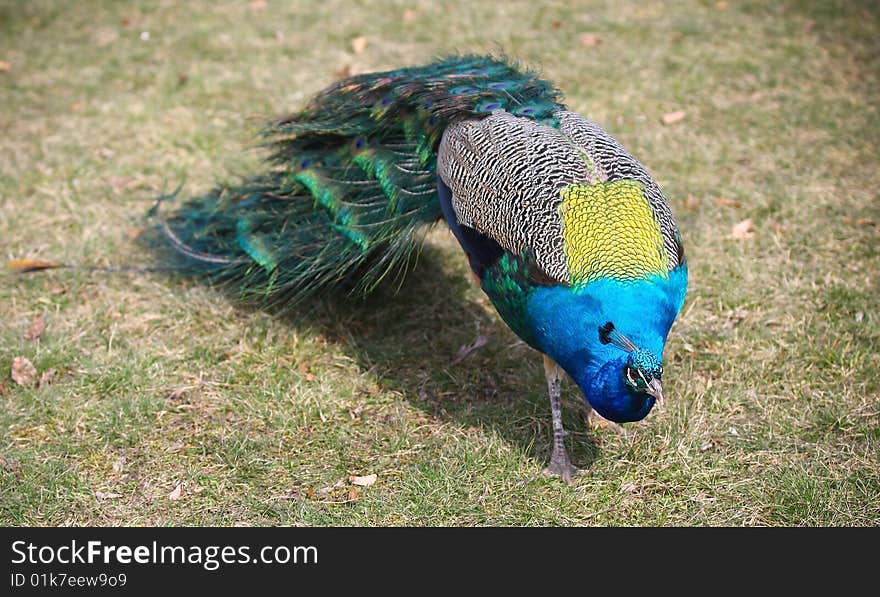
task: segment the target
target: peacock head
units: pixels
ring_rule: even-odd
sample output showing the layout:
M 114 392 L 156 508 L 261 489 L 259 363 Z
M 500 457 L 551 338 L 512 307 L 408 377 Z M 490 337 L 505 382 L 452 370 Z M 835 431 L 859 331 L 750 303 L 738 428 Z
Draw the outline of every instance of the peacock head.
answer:
M 610 344 L 627 353 L 622 369 L 623 383 L 628 390 L 636 394 L 651 396 L 662 405 L 663 397 L 661 381 L 663 371 L 661 359 L 650 350 L 637 347 L 632 341 L 616 329 L 612 322 L 608 322 L 599 328 L 600 341 L 604 344 Z
M 641 349 L 635 349 L 629 353 L 623 370 L 624 382 L 627 388 L 636 393 L 643 393 L 654 397 L 662 406 L 663 398 L 661 382 L 662 374 L 662 365 L 658 357 L 651 350 Z

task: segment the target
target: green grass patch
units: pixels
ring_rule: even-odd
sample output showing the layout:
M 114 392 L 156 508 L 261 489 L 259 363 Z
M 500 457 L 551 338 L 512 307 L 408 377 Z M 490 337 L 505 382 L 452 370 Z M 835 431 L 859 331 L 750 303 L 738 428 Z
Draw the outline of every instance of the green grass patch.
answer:
M 540 359 L 505 327 L 471 279 L 464 259 L 447 230 L 431 231 L 419 265 L 397 292 L 385 287 L 362 304 L 328 301 L 287 317 L 237 306 L 214 289 L 156 274 L 65 271 L 0 279 L 0 524 L 26 525 L 880 525 L 880 251 L 880 103 L 878 12 L 872 2 L 690 2 L 506 3 L 503 11 L 492 3 L 358 2 L 94 2 L 19 1 L 0 5 L 0 151 L 0 258 L 36 257 L 88 264 L 141 263 L 147 259 L 130 239 L 157 195 L 185 180 L 186 192 L 199 192 L 260 167 L 254 132 L 266 118 L 294 110 L 343 72 L 363 72 L 420 63 L 450 52 L 504 52 L 535 66 L 562 88 L 570 107 L 601 123 L 652 171 L 670 198 L 684 235 L 691 276 L 688 299 L 665 353 L 667 407 L 630 428 L 628 436 L 588 431 L 578 411 L 582 398 L 570 383 L 564 392 L 567 444 L 575 464 L 588 470 L 572 487 L 541 475 L 550 450 L 550 419 Z M 9 377 L 16 356 L 55 376 L 39 386 L 21 387 Z M 453 365 L 456 352 L 479 335 L 490 336 L 489 344 Z M 48 322 L 39 340 L 23 338 L 38 313 Z M 730 230 L 750 218 L 755 236 L 738 241 Z M 377 474 L 376 484 L 355 488 L 349 476 Z M 662 115 L 680 109 L 687 115 L 675 125 L 662 125 Z M 581 45 L 582 33 L 595 33 L 602 43 Z M 368 43 L 360 54 L 350 42 L 361 35 Z

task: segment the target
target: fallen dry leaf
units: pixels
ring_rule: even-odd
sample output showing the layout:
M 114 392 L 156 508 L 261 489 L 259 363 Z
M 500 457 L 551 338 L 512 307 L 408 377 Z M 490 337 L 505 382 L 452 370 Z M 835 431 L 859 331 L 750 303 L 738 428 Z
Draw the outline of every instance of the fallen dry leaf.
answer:
M 95 495 L 98 501 L 102 501 L 122 497 L 122 495 L 118 493 L 95 491 Z
M 11 64 L 5 61 L 0 61 L 0 72 L 9 72 L 11 69 Z
M 314 493 L 320 497 L 327 497 L 332 495 L 330 494 L 334 494 L 338 496 L 345 492 L 344 491 L 345 484 L 344 479 L 340 479 L 331 486 L 324 487 L 319 489 Z
M 17 474 L 19 471 L 19 466 L 14 462 L 8 460 L 4 457 L 0 455 L 0 468 Z
M 601 44 L 602 40 L 599 36 L 594 33 L 584 33 L 580 35 L 579 40 L 580 44 L 585 47 L 595 47 Z
M 478 335 L 476 339 L 469 345 L 461 346 L 451 364 L 452 365 L 456 365 L 460 363 L 472 353 L 478 349 L 484 346 L 488 343 L 488 337 L 483 335 Z
M 359 36 L 352 39 L 351 42 L 351 46 L 355 54 L 362 54 L 365 50 L 368 44 L 368 38 L 365 36 Z
M 110 177 L 107 182 L 113 187 L 114 191 L 120 191 L 124 189 L 132 183 L 135 179 L 128 177 Z
M 358 498 L 358 494 L 359 492 L 357 486 L 353 486 L 349 489 L 348 496 L 348 501 L 352 502 L 357 500 Z
M 753 229 L 755 225 L 751 219 L 745 219 L 732 227 L 731 235 L 734 239 L 741 240 L 751 239 L 754 235 Z
M 173 501 L 179 500 L 181 496 L 182 484 L 178 483 L 174 489 L 168 494 L 168 498 Z
M 716 7 L 717 9 L 722 11 L 727 9 L 728 7 L 728 2 L 724 0 L 721 0 L 716 3 Z
M 402 15 L 402 19 L 404 23 L 411 23 L 415 21 L 418 17 L 421 12 L 421 9 L 413 10 L 415 9 L 406 9 Z
M 353 420 L 361 420 L 361 415 L 364 411 L 366 407 L 359 405 L 349 411 L 350 418 Z
M 256 11 L 265 9 L 267 5 L 266 0 L 252 0 L 248 5 L 251 10 Z
M 699 207 L 701 200 L 700 198 L 689 194 L 685 201 L 685 208 L 690 211 L 692 211 Z
M 816 24 L 814 20 L 809 19 L 804 22 L 803 27 L 803 31 L 806 33 L 810 33 L 814 28 Z
M 34 318 L 27 332 L 25 333 L 24 338 L 30 340 L 36 340 L 40 338 L 46 327 L 46 324 L 45 320 L 41 314 L 37 314 Z
M 740 323 L 751 315 L 751 311 L 741 308 L 735 310 L 727 313 L 729 317 L 728 321 L 724 323 L 722 327 L 725 329 L 731 329 L 735 327 Z
M 40 377 L 39 382 L 39 387 L 43 387 L 51 383 L 57 371 L 56 369 L 52 368 L 43 372 Z
M 349 478 L 350 482 L 354 485 L 366 487 L 371 486 L 376 482 L 377 478 L 377 474 L 371 474 L 364 476 L 359 476 L 351 475 Z
M 742 206 L 742 203 L 740 201 L 724 198 L 717 198 L 716 202 L 719 206 L 735 208 L 738 208 Z
M 26 273 L 41 270 L 65 267 L 62 263 L 45 261 L 33 259 L 16 259 L 6 262 L 6 268 L 16 273 Z
M 346 64 L 334 72 L 334 76 L 341 79 L 366 73 L 371 70 L 363 64 L 353 63 L 355 64 Z
M 12 364 L 11 372 L 11 376 L 14 382 L 21 386 L 32 386 L 35 382 L 37 371 L 31 362 L 26 357 L 15 357 Z
M 310 382 L 314 380 L 315 376 L 311 371 L 310 373 L 310 368 L 308 364 L 301 360 L 297 365 L 299 370 L 304 376 L 306 381 Z
M 666 125 L 669 125 L 677 123 L 683 120 L 686 116 L 686 112 L 682 110 L 670 112 L 663 115 L 661 119 L 662 123 Z
M 178 387 L 172 388 L 166 391 L 165 396 L 168 400 L 177 401 L 181 400 L 186 397 L 188 393 L 191 388 L 183 386 L 185 387 Z
M 185 447 L 185 442 L 176 442 L 165 448 L 165 452 L 174 453 L 178 452 Z

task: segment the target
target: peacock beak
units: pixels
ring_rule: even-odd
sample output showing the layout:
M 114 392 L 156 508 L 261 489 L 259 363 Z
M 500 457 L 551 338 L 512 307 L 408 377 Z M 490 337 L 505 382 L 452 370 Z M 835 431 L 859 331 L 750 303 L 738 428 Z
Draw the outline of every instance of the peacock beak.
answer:
M 652 379 L 649 383 L 647 387 L 646 391 L 649 395 L 654 397 L 659 405 L 663 405 L 664 400 L 661 383 L 658 379 Z

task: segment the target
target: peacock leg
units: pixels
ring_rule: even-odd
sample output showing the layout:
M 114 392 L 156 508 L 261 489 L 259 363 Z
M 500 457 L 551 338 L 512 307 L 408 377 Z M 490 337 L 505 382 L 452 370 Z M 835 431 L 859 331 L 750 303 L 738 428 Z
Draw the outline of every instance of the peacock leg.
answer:
M 565 432 L 562 423 L 561 390 L 562 370 L 552 359 L 544 354 L 543 358 L 545 374 L 547 380 L 551 406 L 553 433 L 553 446 L 550 464 L 545 470 L 545 474 L 556 475 L 562 478 L 567 484 L 571 484 L 573 476 L 579 471 L 571 463 L 563 442 Z

